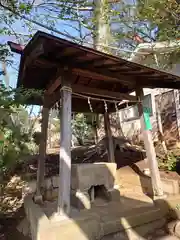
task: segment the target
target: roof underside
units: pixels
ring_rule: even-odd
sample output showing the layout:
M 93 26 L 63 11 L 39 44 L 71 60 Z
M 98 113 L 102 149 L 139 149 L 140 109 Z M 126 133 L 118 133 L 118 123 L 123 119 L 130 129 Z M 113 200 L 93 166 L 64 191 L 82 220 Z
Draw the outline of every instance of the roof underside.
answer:
M 71 79 L 72 84 L 79 86 L 84 86 L 101 90 L 107 90 L 112 92 L 129 93 L 139 87 L 156 88 L 169 88 L 176 89 L 180 88 L 180 77 L 156 70 L 109 55 L 103 53 L 53 36 L 42 32 L 37 32 L 22 52 L 17 87 L 31 88 L 45 90 L 59 75 L 62 68 L 67 67 L 73 72 Z M 73 96 L 72 106 L 74 111 L 89 112 L 89 106 L 87 100 L 76 96 Z M 104 112 L 104 102 L 97 101 L 93 101 L 92 106 L 95 110 L 95 112 Z M 41 99 L 35 98 L 37 99 L 30 99 L 30 104 L 42 104 Z M 113 112 L 114 111 L 113 102 L 109 106 Z M 58 100 L 57 98 L 52 101 Z

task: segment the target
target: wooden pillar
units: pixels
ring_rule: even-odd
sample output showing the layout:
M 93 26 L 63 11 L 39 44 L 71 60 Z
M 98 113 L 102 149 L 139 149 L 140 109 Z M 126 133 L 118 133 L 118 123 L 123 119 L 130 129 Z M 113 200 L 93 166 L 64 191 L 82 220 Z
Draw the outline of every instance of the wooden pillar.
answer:
M 44 106 L 43 105 L 42 112 L 41 129 L 41 135 L 39 147 L 39 154 L 38 163 L 37 180 L 37 189 L 35 197 L 36 197 L 37 201 L 41 200 L 38 198 L 42 198 L 42 193 L 41 191 L 44 187 L 45 166 L 46 151 L 47 143 L 47 137 L 48 123 L 49 113 L 49 109 Z
M 162 184 L 161 182 L 160 175 L 158 167 L 158 163 L 156 158 L 156 154 L 152 138 L 152 135 L 151 130 L 146 130 L 145 128 L 145 124 L 143 112 L 143 108 L 142 101 L 144 97 L 143 90 L 142 88 L 136 90 L 136 95 L 138 100 L 142 102 L 138 104 L 139 115 L 140 115 L 141 130 L 143 134 L 143 137 L 145 148 L 148 161 L 148 164 L 150 168 L 152 185 L 154 191 L 154 195 L 157 196 L 162 196 L 163 194 Z
M 70 79 L 71 75 L 69 74 L 64 75 L 62 80 L 61 97 L 61 108 L 60 112 L 61 130 L 60 151 L 60 161 L 59 168 L 60 166 L 59 172 L 60 176 L 59 181 L 60 181 L 59 188 L 58 203 L 58 207 L 57 211 L 59 215 L 69 215 L 70 213 L 70 195 L 71 173 L 71 116 L 72 112 L 71 110 L 72 92 L 71 88 Z
M 113 141 L 111 130 L 110 123 L 109 114 L 110 113 L 106 112 L 104 114 L 104 125 L 105 129 L 106 137 L 108 141 L 107 140 L 108 146 L 108 161 L 111 162 L 115 162 L 114 146 Z
M 180 97 L 179 90 L 174 90 L 174 95 L 175 103 L 176 117 L 177 121 L 178 133 L 178 140 L 180 140 L 180 111 L 179 107 L 180 101 L 179 102 Z

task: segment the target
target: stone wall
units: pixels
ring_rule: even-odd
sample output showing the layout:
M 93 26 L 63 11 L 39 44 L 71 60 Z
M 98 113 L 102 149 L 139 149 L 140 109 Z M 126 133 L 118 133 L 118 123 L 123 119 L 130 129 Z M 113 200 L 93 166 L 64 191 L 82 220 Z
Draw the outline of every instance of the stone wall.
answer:
M 57 174 L 56 176 L 50 177 L 45 179 L 45 195 L 44 193 L 45 200 L 52 201 L 58 197 L 59 178 L 59 177 Z M 33 181 L 28 182 L 24 188 L 23 189 L 23 193 L 24 195 L 31 194 L 36 192 L 36 189 L 37 185 L 36 180 L 31 180 Z

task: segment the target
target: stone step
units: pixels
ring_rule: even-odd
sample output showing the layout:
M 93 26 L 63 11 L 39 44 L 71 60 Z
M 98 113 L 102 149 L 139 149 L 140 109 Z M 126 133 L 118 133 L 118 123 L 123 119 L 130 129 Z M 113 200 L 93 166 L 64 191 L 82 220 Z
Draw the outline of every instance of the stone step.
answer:
M 159 207 L 155 206 L 152 201 L 146 196 L 130 193 L 125 196 L 121 196 L 119 201 L 112 201 L 102 205 L 96 207 L 96 206 L 89 210 L 84 210 L 72 213 L 71 218 L 66 219 L 61 221 L 56 218 L 50 220 L 42 211 L 41 216 L 38 227 L 39 234 L 44 240 L 49 239 L 77 239 L 81 240 L 94 239 L 100 239 L 104 236 L 114 233 L 125 231 L 130 235 L 133 230 L 140 235 L 144 234 L 141 228 L 142 225 L 151 223 L 155 221 L 158 224 L 163 224 L 164 218 L 164 214 Z M 37 210 L 34 211 L 33 214 L 36 214 Z M 35 205 L 35 209 L 39 206 Z M 41 209 L 40 205 L 38 209 Z M 44 220 L 46 216 L 46 222 Z M 36 225 L 33 227 L 36 229 Z M 24 205 L 27 207 L 27 204 Z M 49 215 L 52 216 L 52 213 Z
M 105 235 L 115 232 L 121 231 L 143 225 L 143 224 L 147 224 L 147 223 L 162 219 L 163 218 L 162 213 L 162 211 L 158 208 L 157 208 L 152 205 L 151 206 L 143 207 L 137 207 L 128 211 L 129 210 L 123 211 L 118 211 L 118 208 L 114 209 L 114 211 L 110 210 L 105 214 L 103 216 L 100 214 L 102 220 L 101 223 L 103 230 Z
M 75 217 L 70 220 L 63 223 L 57 222 L 51 225 L 51 232 L 53 235 L 54 239 L 58 239 L 59 235 L 63 239 L 79 239 L 83 240 L 92 239 L 101 239 L 102 237 L 113 233 L 124 232 L 128 235 L 130 240 L 139 239 L 141 238 L 132 238 L 132 236 L 142 236 L 148 233 L 150 229 L 154 228 L 158 226 L 158 228 L 162 227 L 165 223 L 164 217 L 160 209 L 152 205 L 148 207 L 139 207 L 133 209 L 133 200 L 131 206 L 126 205 L 126 206 L 120 203 L 109 204 L 108 206 L 104 206 L 95 208 L 90 211 L 88 210 L 83 211 L 79 216 Z M 144 230 L 143 225 L 146 225 Z

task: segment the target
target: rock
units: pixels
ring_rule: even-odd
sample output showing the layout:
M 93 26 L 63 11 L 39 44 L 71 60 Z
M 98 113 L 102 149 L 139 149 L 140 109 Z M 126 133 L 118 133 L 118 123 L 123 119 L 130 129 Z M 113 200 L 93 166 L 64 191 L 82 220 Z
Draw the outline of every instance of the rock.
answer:
M 180 238 L 180 221 L 178 220 L 174 220 L 176 221 L 173 221 L 167 224 L 167 229 L 169 233 L 174 235 Z
M 176 220 L 169 222 L 166 227 L 168 232 L 169 232 L 169 233 L 174 235 L 175 227 L 177 223 L 177 220 Z
M 175 236 L 179 237 L 180 239 L 180 221 L 176 221 L 178 222 L 175 224 L 174 232 Z

